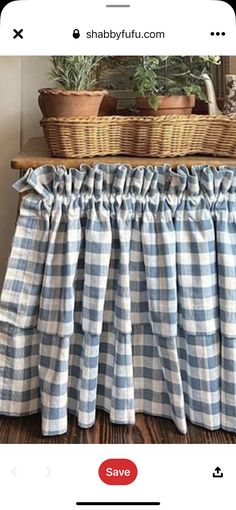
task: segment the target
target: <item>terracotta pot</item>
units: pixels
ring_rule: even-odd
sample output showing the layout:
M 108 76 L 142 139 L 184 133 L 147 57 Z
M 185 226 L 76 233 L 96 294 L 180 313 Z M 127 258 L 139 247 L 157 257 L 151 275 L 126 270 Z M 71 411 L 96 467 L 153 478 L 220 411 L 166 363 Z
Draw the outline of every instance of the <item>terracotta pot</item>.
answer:
M 108 93 L 105 91 L 68 91 L 61 89 L 46 88 L 39 90 L 39 105 L 44 117 L 82 117 L 97 116 L 103 97 Z
M 114 115 L 116 110 L 118 99 L 118 98 L 108 95 L 106 96 L 104 96 L 101 103 L 99 111 L 99 116 L 110 116 Z
M 183 115 L 187 115 L 192 113 L 192 109 L 195 103 L 195 95 L 185 96 L 187 95 L 183 95 L 177 96 L 157 96 L 158 100 L 158 107 L 155 111 L 149 104 L 149 97 L 136 97 L 136 104 L 137 108 L 142 116 L 153 116 L 172 115 L 176 114 Z

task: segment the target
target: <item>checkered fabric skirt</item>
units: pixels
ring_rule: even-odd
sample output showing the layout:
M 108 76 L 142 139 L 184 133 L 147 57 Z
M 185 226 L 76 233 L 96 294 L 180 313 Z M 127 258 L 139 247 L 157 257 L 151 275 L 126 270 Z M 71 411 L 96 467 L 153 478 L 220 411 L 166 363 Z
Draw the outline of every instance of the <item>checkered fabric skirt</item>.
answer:
M 175 172 L 167 165 L 132 168 L 128 165 L 112 165 L 100 164 L 92 167 L 85 165 L 67 170 L 62 166 L 42 166 L 35 170 L 30 169 L 14 186 L 19 192 L 29 191 L 23 197 L 0 303 L 0 414 L 18 416 L 41 412 L 43 435 L 53 435 L 66 433 L 68 412 L 75 414 L 81 427 L 92 427 L 96 418 L 96 407 L 107 411 L 113 424 L 135 424 L 135 412 L 171 418 L 182 433 L 187 433 L 186 417 L 194 423 L 212 430 L 220 428 L 236 432 L 236 168 L 223 166 L 218 169 L 210 166 L 178 167 Z

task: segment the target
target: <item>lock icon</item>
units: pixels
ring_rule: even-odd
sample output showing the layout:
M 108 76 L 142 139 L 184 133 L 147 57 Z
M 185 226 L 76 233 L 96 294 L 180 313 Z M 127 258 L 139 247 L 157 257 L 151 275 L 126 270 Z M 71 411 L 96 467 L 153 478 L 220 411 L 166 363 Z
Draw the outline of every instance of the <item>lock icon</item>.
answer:
M 78 29 L 74 29 L 73 33 L 73 37 L 76 39 L 80 38 L 80 31 Z

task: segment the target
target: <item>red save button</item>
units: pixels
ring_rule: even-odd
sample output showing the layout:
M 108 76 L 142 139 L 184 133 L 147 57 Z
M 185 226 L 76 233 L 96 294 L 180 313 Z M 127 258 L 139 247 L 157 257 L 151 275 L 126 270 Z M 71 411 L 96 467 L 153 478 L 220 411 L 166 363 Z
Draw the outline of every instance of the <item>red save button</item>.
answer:
M 103 461 L 99 468 L 99 476 L 101 480 L 105 483 L 109 485 L 127 485 L 132 483 L 136 479 L 138 472 L 137 467 L 134 462 L 128 459 L 110 459 Z

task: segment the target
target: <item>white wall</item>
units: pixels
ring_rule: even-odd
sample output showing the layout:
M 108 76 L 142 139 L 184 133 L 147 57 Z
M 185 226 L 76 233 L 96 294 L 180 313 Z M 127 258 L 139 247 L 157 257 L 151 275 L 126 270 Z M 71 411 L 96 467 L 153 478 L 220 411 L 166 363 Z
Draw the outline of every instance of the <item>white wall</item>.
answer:
M 42 129 L 39 124 L 42 115 L 38 105 L 38 89 L 49 86 L 54 86 L 49 81 L 48 75 L 49 65 L 49 59 L 45 57 L 24 57 L 22 60 L 22 89 L 21 94 L 22 116 L 22 143 L 24 144 L 32 137 L 42 136 Z

